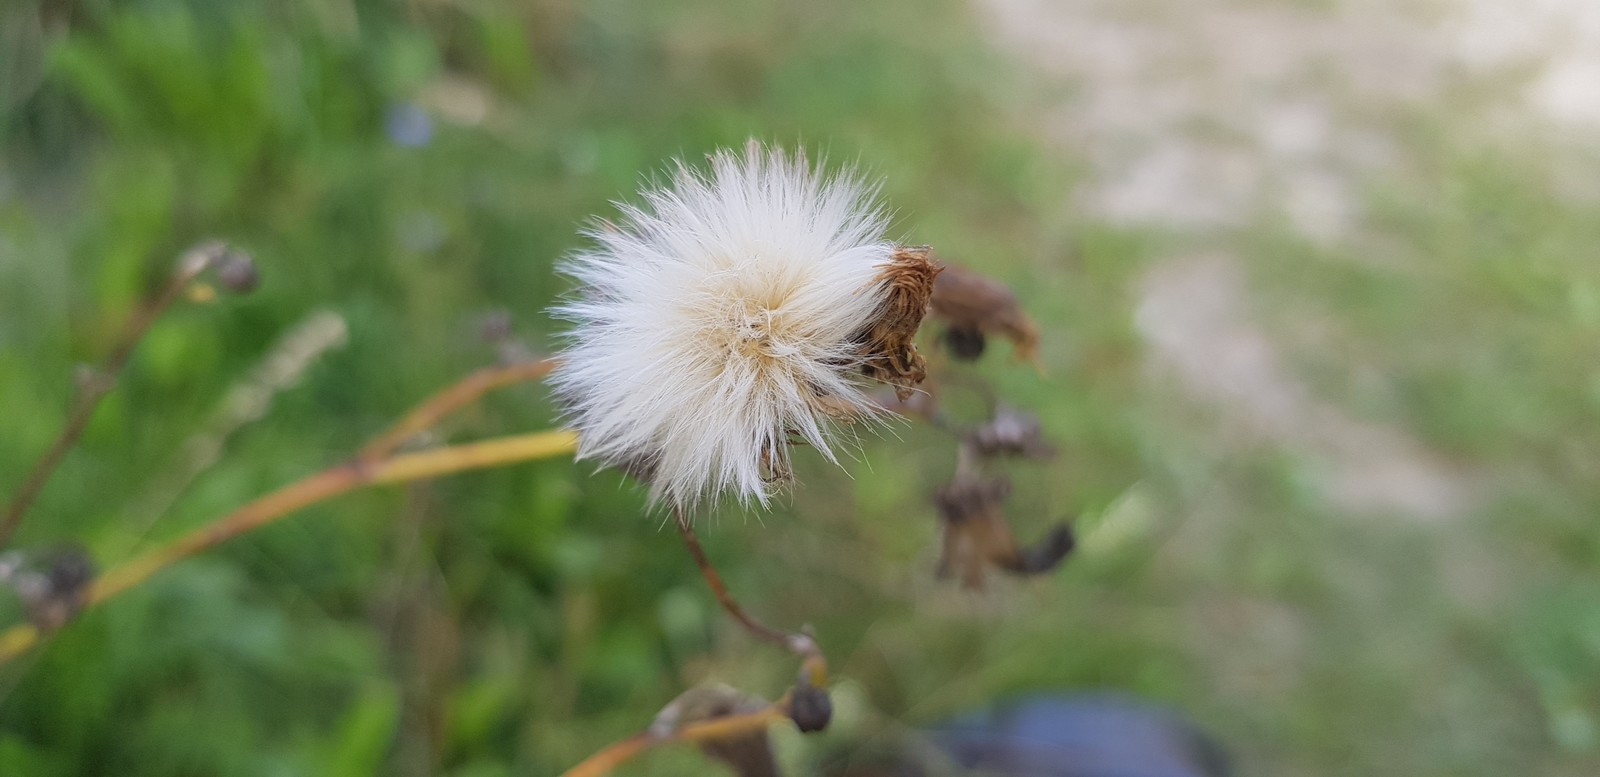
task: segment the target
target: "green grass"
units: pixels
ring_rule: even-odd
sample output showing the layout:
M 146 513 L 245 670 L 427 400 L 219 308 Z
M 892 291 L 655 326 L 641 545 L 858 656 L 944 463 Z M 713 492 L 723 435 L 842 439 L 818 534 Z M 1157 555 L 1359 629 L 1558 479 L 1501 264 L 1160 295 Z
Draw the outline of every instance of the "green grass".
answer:
M 1113 686 L 1178 704 L 1230 743 L 1245 774 L 1583 774 L 1600 764 L 1596 436 L 1597 208 L 1560 196 L 1554 149 L 1507 150 L 1454 131 L 1448 104 L 1414 117 L 1417 171 L 1368 183 L 1376 249 L 1311 245 L 1265 222 L 1221 239 L 1244 263 L 1263 318 L 1288 340 L 1294 369 L 1313 378 L 1318 400 L 1415 437 L 1484 484 L 1472 513 L 1445 524 L 1342 514 L 1312 486 L 1315 464 L 1270 446 L 1222 444 L 1215 414 L 1149 382 L 1134 318 L 1144 271 L 1185 247 L 1173 235 L 1097 223 L 1067 210 L 1079 166 L 1029 135 L 1038 96 L 958 3 L 754 3 L 736 12 L 714 2 L 214 3 L 155 1 L 74 5 L 30 65 L 8 65 L 0 128 L 0 484 L 14 484 L 60 426 L 74 364 L 103 356 L 121 322 L 195 240 L 219 235 L 250 249 L 265 275 L 256 294 L 183 307 L 160 322 L 23 529 L 21 547 L 79 540 L 107 565 L 343 456 L 409 404 L 495 356 L 474 334 L 483 315 L 502 308 L 534 349 L 553 345 L 546 308 L 566 287 L 551 264 L 578 243 L 577 228 L 670 159 L 757 137 L 804 145 L 883 176 L 899 234 L 1013 282 L 1044 330 L 1044 376 L 995 354 L 974 370 L 1041 417 L 1063 451 L 1055 462 L 1016 466 L 1012 513 L 1025 538 L 1068 516 L 1086 530 L 1083 551 L 1054 576 L 975 597 L 932 581 L 936 524 L 929 496 L 954 467 L 948 442 L 923 427 L 868 444 L 849 474 L 806 460 L 794 501 L 758 521 L 731 510 L 708 523 L 707 542 L 737 592 L 774 624 L 813 623 L 847 688 L 838 730 L 817 738 L 780 737 L 784 757 L 798 765 L 899 722 L 927 722 L 1014 691 Z M 752 643 L 720 618 L 672 533 L 659 531 L 637 491 L 582 464 L 547 462 L 344 496 L 187 563 L 80 619 L 34 656 L 0 671 L 0 775 L 549 775 L 641 725 L 688 684 L 713 679 L 775 695 L 792 677 L 792 661 Z M 292 326 L 325 309 L 348 322 L 348 345 L 325 352 L 263 418 L 230 435 L 223 458 L 167 500 L 189 438 L 207 433 L 220 403 Z M 547 427 L 553 415 L 542 391 L 526 387 L 491 398 L 443 431 L 452 440 Z M 427 144 L 404 148 L 386 138 L 385 117 L 407 100 L 425 103 L 436 118 Z M 630 774 L 705 774 L 692 752 L 641 760 Z M 449 121 L 439 106 L 486 103 L 481 122 Z

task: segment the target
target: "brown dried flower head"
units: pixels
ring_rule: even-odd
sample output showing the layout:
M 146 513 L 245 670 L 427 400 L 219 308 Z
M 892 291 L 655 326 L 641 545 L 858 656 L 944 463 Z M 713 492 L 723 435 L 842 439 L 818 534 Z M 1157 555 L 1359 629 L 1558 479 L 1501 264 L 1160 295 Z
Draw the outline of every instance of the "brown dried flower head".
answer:
M 1021 308 L 1013 292 L 1004 283 L 955 264 L 944 263 L 944 269 L 934 286 L 931 297 L 932 313 L 950 326 L 944 337 L 959 358 L 975 358 L 982 353 L 985 336 L 1002 336 L 1012 341 L 1018 358 L 1031 362 L 1036 360 L 1039 335 L 1038 327 Z
M 943 547 L 938 569 L 939 577 L 959 576 L 965 588 L 983 590 L 986 568 L 993 567 L 1018 576 L 1031 576 L 1050 571 L 1060 564 L 1075 546 L 1074 534 L 1068 524 L 1058 524 L 1037 543 L 1026 547 L 1020 546 L 1001 508 L 1011 492 L 1010 482 L 1003 478 L 983 479 L 972 477 L 959 477 L 938 493 L 937 501 L 943 520 Z

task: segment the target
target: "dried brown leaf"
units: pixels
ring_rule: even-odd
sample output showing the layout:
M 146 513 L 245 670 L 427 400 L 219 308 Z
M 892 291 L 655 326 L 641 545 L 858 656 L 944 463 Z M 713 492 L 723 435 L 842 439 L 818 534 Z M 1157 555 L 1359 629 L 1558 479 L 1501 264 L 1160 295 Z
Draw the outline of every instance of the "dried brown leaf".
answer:
M 1009 524 L 1005 521 L 1001 508 L 1011 489 L 1009 481 L 999 478 L 989 480 L 959 479 L 948 485 L 937 494 L 937 501 L 943 520 L 943 545 L 937 574 L 942 578 L 958 576 L 966 588 L 980 590 L 984 587 L 985 570 L 990 565 L 1009 567 L 1020 565 L 1016 540 Z
M 938 493 L 937 501 L 943 520 L 943 543 L 938 573 L 941 578 L 959 576 L 965 588 L 983 590 L 986 569 L 991 566 L 1016 575 L 1029 576 L 1047 572 L 1059 565 L 1075 546 L 1075 539 L 1069 525 L 1059 524 L 1037 543 L 1027 547 L 1020 547 L 1002 511 L 1003 504 L 1010 494 L 1010 483 L 1003 478 L 981 479 L 967 477 L 957 479 Z
M 943 261 L 944 271 L 938 275 L 931 297 L 931 312 L 949 325 L 944 339 L 958 357 L 973 358 L 982 353 L 984 335 L 1002 335 L 1013 343 L 1018 358 L 1036 363 L 1039 328 L 1021 308 L 1014 293 L 1004 283 L 961 266 Z

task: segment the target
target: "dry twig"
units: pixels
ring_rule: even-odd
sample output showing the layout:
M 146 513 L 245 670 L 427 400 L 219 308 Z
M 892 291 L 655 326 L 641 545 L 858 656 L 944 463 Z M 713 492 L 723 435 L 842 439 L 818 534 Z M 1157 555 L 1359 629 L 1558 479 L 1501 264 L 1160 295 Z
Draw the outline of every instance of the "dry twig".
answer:
M 674 508 L 674 516 L 678 531 L 701 573 L 724 610 L 748 632 L 759 639 L 782 646 L 807 662 L 807 672 L 822 675 L 811 679 L 811 683 L 819 687 L 825 683 L 826 666 L 819 647 L 811 636 L 800 633 L 788 633 L 766 626 L 749 615 L 733 596 L 710 561 L 683 510 Z
M 562 777 L 602 777 L 617 767 L 649 749 L 674 742 L 705 743 L 738 739 L 766 729 L 773 723 L 790 719 L 790 697 L 786 696 L 774 704 L 753 712 L 739 714 L 688 724 L 666 733 L 647 730 L 602 749 L 564 773 Z

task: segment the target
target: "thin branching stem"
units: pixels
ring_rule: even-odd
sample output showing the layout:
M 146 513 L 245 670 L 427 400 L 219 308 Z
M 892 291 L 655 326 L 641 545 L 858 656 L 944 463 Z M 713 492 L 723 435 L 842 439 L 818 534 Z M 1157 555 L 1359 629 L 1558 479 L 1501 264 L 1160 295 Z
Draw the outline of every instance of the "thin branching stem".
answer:
M 173 274 L 154 299 L 143 306 L 125 325 L 114 349 L 104 364 L 98 367 L 82 385 L 64 426 L 52 444 L 34 465 L 0 516 L 0 548 L 7 544 L 55 470 L 88 426 L 101 399 L 113 389 L 135 350 L 151 326 L 182 294 L 197 277 L 216 262 L 228 250 L 222 242 L 208 242 L 192 248 L 181 257 Z
M 701 573 L 724 610 L 749 633 L 757 638 L 783 647 L 803 660 L 803 670 L 808 682 L 819 687 L 826 684 L 826 663 L 820 648 L 809 634 L 784 632 L 765 625 L 750 615 L 734 597 L 711 562 L 684 512 L 675 506 L 674 517 L 678 531 Z
M 617 742 L 595 753 L 564 773 L 562 777 L 603 777 L 617 767 L 649 749 L 672 742 L 690 742 L 703 743 L 746 736 L 762 731 L 777 721 L 791 719 L 794 692 L 790 692 L 777 702 L 757 711 L 688 724 L 666 733 L 648 730 Z M 674 507 L 674 518 L 678 531 L 701 573 L 721 606 L 739 625 L 756 638 L 779 645 L 803 659 L 799 687 L 820 688 L 827 683 L 827 662 L 815 640 L 807 634 L 785 632 L 766 626 L 751 616 L 733 596 L 710 560 L 684 511 Z
M 439 419 L 490 391 L 524 381 L 541 379 L 555 365 L 551 359 L 481 369 L 425 400 L 361 450 L 353 461 L 331 467 L 259 498 L 144 555 L 110 569 L 93 583 L 84 606 L 96 604 L 135 586 L 170 565 L 313 504 L 362 486 L 412 481 L 467 470 L 493 467 L 572 452 L 576 446 L 576 434 L 563 430 L 511 436 L 401 455 L 392 455 L 408 438 L 436 423 Z M 137 329 L 139 335 L 174 295 L 222 254 L 221 244 L 208 244 L 188 254 L 167 293 L 150 309 Z M 42 635 L 33 625 L 22 624 L 0 632 L 0 663 L 10 660 L 36 644 Z M 120 367 L 132 350 L 131 346 L 120 350 L 108 364 Z
M 755 637 L 785 647 L 789 645 L 789 635 L 760 623 L 747 613 L 730 592 L 704 550 L 689 521 L 681 509 L 674 509 L 676 527 L 699 569 L 718 601 L 733 619 Z
M 517 383 L 542 379 L 556 364 L 555 359 L 542 359 L 506 365 L 482 368 L 417 405 L 390 428 L 363 447 L 357 457 L 360 462 L 375 462 L 398 450 L 415 435 L 433 426 L 446 415 L 473 402 L 485 394 Z
M 349 462 L 336 465 L 263 496 L 144 555 L 113 568 L 95 581 L 88 595 L 86 606 L 97 604 L 138 585 L 165 568 L 240 535 L 277 520 L 303 508 L 357 488 L 411 481 L 469 470 L 489 468 L 572 453 L 576 446 L 576 434 L 565 429 L 505 437 L 394 456 L 374 463 Z M 33 625 L 21 624 L 0 633 L 0 663 L 14 658 L 37 642 L 41 634 Z

